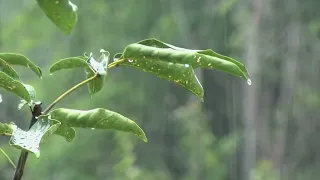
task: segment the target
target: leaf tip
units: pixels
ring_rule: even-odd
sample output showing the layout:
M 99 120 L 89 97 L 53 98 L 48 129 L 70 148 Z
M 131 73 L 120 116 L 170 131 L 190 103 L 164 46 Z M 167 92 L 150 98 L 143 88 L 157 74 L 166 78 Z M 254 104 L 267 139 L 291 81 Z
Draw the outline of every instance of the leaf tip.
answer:
M 147 137 L 145 136 L 141 137 L 140 137 L 146 144 L 148 141 Z
M 41 158 L 40 157 L 40 151 L 38 151 L 34 152 L 34 153 L 37 159 Z

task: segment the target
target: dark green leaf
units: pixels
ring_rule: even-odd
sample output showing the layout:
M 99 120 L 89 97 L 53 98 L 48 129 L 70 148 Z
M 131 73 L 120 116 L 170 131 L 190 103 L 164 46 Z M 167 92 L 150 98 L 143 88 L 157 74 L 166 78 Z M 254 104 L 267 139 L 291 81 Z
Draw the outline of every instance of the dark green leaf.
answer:
M 28 90 L 24 85 L 24 84 L 19 81 L 12 78 L 5 73 L 4 72 L 0 72 L 0 87 L 1 87 L 13 93 L 14 93 L 20 97 L 25 100 L 29 103 L 31 103 L 31 98 Z
M 206 50 L 201 50 L 197 52 L 200 54 L 201 54 L 217 57 L 224 60 L 229 61 L 235 64 L 240 68 L 243 73 L 244 78 L 247 80 L 251 79 L 250 78 L 250 76 L 246 68 L 243 64 L 238 61 L 236 61 L 236 60 L 226 56 L 224 56 L 215 52 L 210 49 Z
M 53 64 L 50 68 L 50 73 L 53 73 L 59 70 L 66 69 L 74 68 L 85 67 L 89 67 L 89 65 L 83 58 L 77 57 L 72 57 L 68 58 L 62 59 Z
M 129 53 L 133 49 L 135 51 L 130 53 L 126 55 L 125 54 L 125 58 L 131 58 L 132 53 L 141 53 L 140 56 L 141 57 L 149 58 L 155 60 L 159 60 L 176 63 L 185 64 L 189 64 L 195 68 L 199 67 L 204 68 L 215 69 L 223 71 L 248 80 L 250 79 L 249 74 L 247 70 L 243 64 L 236 60 L 226 56 L 217 53 L 209 49 L 207 50 L 192 50 L 178 47 L 165 43 L 153 38 L 148 39 L 137 42 L 138 46 L 133 45 L 132 47 L 129 47 Z M 158 52 L 157 48 L 161 48 Z M 133 54 L 134 57 L 136 57 L 136 55 Z
M 0 58 L 4 60 L 6 62 L 11 65 L 18 65 L 27 67 L 31 69 L 37 76 L 41 78 L 42 77 L 42 73 L 40 68 L 33 63 L 33 62 L 26 57 L 20 54 L 10 53 L 0 53 Z
M 236 76 L 241 77 L 246 79 L 246 76 L 238 66 L 232 62 L 221 59 L 217 57 L 199 53 L 192 51 L 178 51 L 173 49 L 167 48 L 159 48 L 138 44 L 132 44 L 127 46 L 123 54 L 125 59 L 134 59 L 138 60 L 143 59 L 147 59 L 155 61 L 161 61 L 182 64 L 186 64 L 190 65 L 194 68 L 199 68 L 197 67 L 212 69 L 216 69 Z
M 101 90 L 102 90 L 104 84 L 104 80 L 105 76 L 102 75 L 98 75 L 96 78 L 88 82 L 88 86 L 90 94 L 93 95 Z M 90 68 L 86 68 L 86 77 L 87 79 L 95 75 L 95 71 L 94 73 Z
M 199 81 L 196 76 L 192 67 L 188 65 L 169 63 L 162 61 L 155 61 L 148 59 L 136 59 L 132 60 L 125 60 L 119 63 L 119 65 L 123 65 L 135 67 L 142 70 L 146 72 L 153 73 L 158 77 L 176 83 L 189 90 L 203 101 L 203 93 L 204 95 L 203 89 Z
M 118 63 L 120 65 L 130 66 L 135 67 L 142 70 L 146 72 L 153 73 L 158 77 L 176 83 L 189 90 L 198 97 L 202 102 L 204 93 L 202 86 L 196 76 L 192 67 L 188 65 L 177 64 L 173 63 L 169 63 L 161 61 L 155 61 L 147 59 L 131 60 L 127 60 L 125 59 Z M 114 55 L 114 61 L 118 60 L 123 59 L 122 53 L 118 53 Z
M 61 122 L 61 126 L 76 127 L 84 128 L 103 129 L 112 129 L 127 132 L 131 132 L 139 137 L 146 142 L 147 140 L 145 134 L 141 128 L 133 121 L 115 112 L 104 109 L 99 108 L 91 110 L 84 111 L 80 110 L 67 109 L 63 108 L 59 108 L 54 110 L 50 113 L 51 117 Z
M 15 70 L 5 61 L 1 58 L 0 59 L 0 67 L 2 68 L 1 71 L 2 71 L 11 77 L 15 79 L 19 79 L 19 77 Z
M 11 145 L 19 149 L 23 149 L 30 152 L 35 154 L 38 159 L 40 156 L 40 149 L 39 147 L 40 143 L 44 141 L 50 135 L 54 133 L 60 125 L 60 122 L 52 119 L 47 115 L 42 115 L 38 117 L 38 121 L 27 131 L 21 130 L 20 128 L 16 127 L 13 132 L 12 136 L 9 142 L 10 144 Z
M 16 126 L 13 124 L 1 123 L 0 121 L 0 135 L 2 135 L 11 136 L 13 131 Z
M 52 22 L 66 34 L 70 34 L 75 26 L 77 22 L 78 18 L 77 13 L 77 6 L 70 1 L 68 0 L 37 0 L 38 4 Z

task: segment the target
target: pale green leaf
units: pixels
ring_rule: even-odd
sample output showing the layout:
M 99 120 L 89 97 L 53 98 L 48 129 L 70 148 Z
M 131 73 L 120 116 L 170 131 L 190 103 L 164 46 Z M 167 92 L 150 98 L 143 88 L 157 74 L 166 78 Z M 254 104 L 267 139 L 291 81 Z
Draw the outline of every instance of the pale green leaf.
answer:
M 41 115 L 40 117 L 39 115 L 37 122 L 27 131 L 21 130 L 20 128 L 16 127 L 13 131 L 13 133 L 9 142 L 11 146 L 18 148 L 18 149 L 22 149 L 32 153 L 36 155 L 37 158 L 41 157 L 40 156 L 40 143 L 47 139 L 49 135 L 53 134 L 57 129 L 60 125 L 60 122 L 52 119 L 47 115 Z

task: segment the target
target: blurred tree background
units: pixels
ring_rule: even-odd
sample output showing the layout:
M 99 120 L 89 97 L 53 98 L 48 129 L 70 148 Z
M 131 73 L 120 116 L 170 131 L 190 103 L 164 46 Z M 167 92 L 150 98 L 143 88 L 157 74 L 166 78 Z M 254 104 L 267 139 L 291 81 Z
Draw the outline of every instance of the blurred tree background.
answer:
M 92 1 L 74 0 L 79 9 L 79 20 L 73 33 L 69 36 L 64 35 L 44 14 L 34 1 L 19 1 L 0 1 L 0 52 L 14 52 L 24 54 L 45 69 L 49 69 L 50 64 L 61 58 L 80 55 L 86 52 L 98 53 L 101 48 L 108 50 L 112 53 L 121 52 L 126 45 L 146 38 L 153 37 L 177 46 L 194 49 L 204 49 L 209 48 L 219 53 L 234 57 L 245 63 L 252 77 L 253 85 L 249 86 L 241 79 L 216 71 L 196 71 L 205 89 L 204 104 L 194 97 L 191 93 L 175 84 L 170 83 L 138 70 L 127 67 L 116 68 L 109 71 L 107 83 L 102 92 L 90 97 L 86 88 L 83 87 L 65 99 L 58 107 L 86 109 L 100 107 L 116 111 L 135 120 L 145 131 L 149 141 L 144 143 L 132 134 L 112 131 L 92 131 L 88 129 L 78 130 L 76 138 L 72 143 L 66 142 L 62 137 L 55 136 L 41 147 L 41 158 L 37 160 L 33 154 L 27 161 L 25 180 L 98 180 L 283 180 L 312 180 L 320 178 L 320 141 L 316 139 L 320 134 L 320 86 L 318 78 L 320 77 L 320 0 L 314 0 L 185 0 L 138 0 L 96 0 Z M 21 79 L 37 88 L 38 97 L 47 105 L 65 90 L 85 77 L 82 71 L 73 70 L 51 75 L 45 70 L 43 81 L 31 74 L 24 73 Z M 12 121 L 23 127 L 27 127 L 29 119 L 28 109 L 17 111 L 18 99 L 2 89 L 3 101 L 0 105 L 1 121 L 7 122 Z M 5 158 L 0 155 L 0 180 L 11 179 L 14 171 Z M 1 138 L 0 145 L 17 163 L 20 152 L 8 146 L 8 139 Z M 51 81 L 54 77 L 60 81 Z

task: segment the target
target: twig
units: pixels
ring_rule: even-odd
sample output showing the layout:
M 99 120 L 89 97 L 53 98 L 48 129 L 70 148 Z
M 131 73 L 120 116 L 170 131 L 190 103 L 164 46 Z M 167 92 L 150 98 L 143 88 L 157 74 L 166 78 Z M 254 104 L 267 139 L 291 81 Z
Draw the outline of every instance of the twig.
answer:
M 6 157 L 9 162 L 14 168 L 15 170 L 16 168 L 16 167 L 12 160 L 10 158 L 1 147 L 0 149 L 1 153 Z
M 115 61 L 109 64 L 108 65 L 107 67 L 108 69 L 114 67 L 118 65 L 118 63 L 122 62 L 126 59 L 121 59 L 116 61 Z
M 71 92 L 75 90 L 81 86 L 96 78 L 97 76 L 97 74 L 95 74 L 95 75 L 79 83 L 71 88 L 61 95 L 53 102 L 41 113 L 43 114 L 47 114 L 57 103 L 67 95 L 71 93 Z

